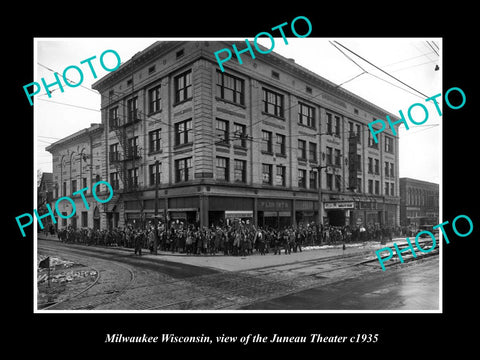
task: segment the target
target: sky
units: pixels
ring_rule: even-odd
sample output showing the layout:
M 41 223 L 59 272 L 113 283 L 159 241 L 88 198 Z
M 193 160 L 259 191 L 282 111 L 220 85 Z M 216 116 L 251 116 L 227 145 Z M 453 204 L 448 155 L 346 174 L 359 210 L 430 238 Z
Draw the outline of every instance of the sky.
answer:
M 429 97 L 442 93 L 442 38 L 317 38 L 287 38 L 288 44 L 276 37 L 273 51 L 287 58 L 292 58 L 300 65 L 380 107 L 398 117 L 401 109 L 407 118 L 407 111 L 412 104 L 423 103 L 429 112 L 429 119 L 422 125 L 409 124 L 409 130 L 400 125 L 400 153 L 399 176 L 413 178 L 437 183 L 441 183 L 441 154 L 442 140 L 441 125 L 442 117 L 438 115 L 433 102 L 425 102 L 425 97 L 415 92 L 412 88 Z M 190 40 L 181 38 L 36 38 L 34 44 L 34 81 L 40 83 L 43 77 L 48 85 L 55 81 L 52 70 L 62 74 L 66 66 L 75 65 L 82 69 L 84 76 L 81 86 L 71 88 L 64 85 L 64 92 L 52 91 L 50 99 L 44 89 L 34 97 L 35 148 L 34 161 L 41 172 L 52 172 L 52 156 L 44 149 L 50 144 L 77 131 L 87 128 L 93 123 L 101 123 L 99 93 L 91 88 L 92 84 L 110 72 L 103 69 L 99 62 L 100 55 L 106 50 L 115 50 L 120 56 L 122 63 L 127 61 L 134 55 L 159 40 Z M 87 65 L 79 62 L 95 56 L 92 61 L 97 77 L 95 79 Z M 418 121 L 423 120 L 425 114 L 416 106 L 411 116 Z M 110 52 L 104 57 L 106 66 L 113 67 L 117 62 Z M 191 40 L 242 40 L 246 38 L 196 38 Z M 74 69 L 68 72 L 69 80 L 79 82 L 79 78 Z M 259 43 L 270 49 L 271 43 L 268 38 L 259 38 Z M 371 65 L 375 65 L 409 86 L 404 85 Z M 434 71 L 437 64 L 441 70 Z M 351 51 L 341 48 L 339 43 Z M 331 45 L 335 40 L 337 47 Z M 27 97 L 25 106 L 29 105 Z

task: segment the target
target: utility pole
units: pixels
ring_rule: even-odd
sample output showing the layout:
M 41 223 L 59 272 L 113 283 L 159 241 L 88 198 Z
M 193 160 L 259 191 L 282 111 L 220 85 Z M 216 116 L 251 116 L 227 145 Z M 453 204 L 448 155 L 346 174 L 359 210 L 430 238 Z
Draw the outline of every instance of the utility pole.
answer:
M 318 209 L 319 219 L 318 223 L 320 226 L 321 222 L 321 180 L 321 169 L 329 167 L 327 166 L 323 166 L 319 165 L 317 166 L 312 166 L 313 169 L 317 169 L 318 173 L 318 207 L 319 205 Z
M 156 160 L 155 165 L 155 199 L 154 216 L 155 230 L 154 243 L 154 247 L 153 252 L 156 256 L 157 252 L 158 242 L 158 195 L 159 175 L 159 162 L 160 161 Z

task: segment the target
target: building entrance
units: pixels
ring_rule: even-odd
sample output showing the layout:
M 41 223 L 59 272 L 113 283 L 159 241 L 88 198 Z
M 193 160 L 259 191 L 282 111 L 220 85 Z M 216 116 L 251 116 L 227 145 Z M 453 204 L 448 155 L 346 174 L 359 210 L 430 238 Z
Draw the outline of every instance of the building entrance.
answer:
M 328 220 L 330 225 L 335 226 L 345 226 L 346 224 L 346 219 L 345 210 L 328 210 L 327 213 Z

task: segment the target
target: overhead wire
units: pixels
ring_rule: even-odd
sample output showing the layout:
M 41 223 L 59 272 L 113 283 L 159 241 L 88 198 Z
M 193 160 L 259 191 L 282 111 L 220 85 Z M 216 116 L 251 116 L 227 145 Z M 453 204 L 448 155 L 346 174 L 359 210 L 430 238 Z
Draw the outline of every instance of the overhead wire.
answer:
M 403 85 L 423 96 L 428 99 L 428 96 L 411 86 L 394 76 L 390 74 L 386 71 L 382 69 L 363 57 L 355 52 L 349 49 L 337 41 L 333 41 L 337 44 L 343 48 L 356 56 L 364 61 L 377 69 L 388 76 L 392 78 Z

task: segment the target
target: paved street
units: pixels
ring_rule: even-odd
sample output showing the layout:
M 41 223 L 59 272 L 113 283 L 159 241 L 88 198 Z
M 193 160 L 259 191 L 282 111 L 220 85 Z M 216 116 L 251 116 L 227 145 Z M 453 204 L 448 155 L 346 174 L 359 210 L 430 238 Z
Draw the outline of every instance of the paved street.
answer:
M 367 262 L 374 257 L 374 249 L 366 247 L 347 248 L 344 253 L 340 248 L 314 249 L 288 255 L 253 255 L 245 257 L 219 256 L 186 256 L 182 254 L 162 253 L 158 255 L 146 254 L 141 257 L 134 255 L 132 249 L 96 247 L 61 243 L 57 241 L 38 240 L 38 255 L 54 256 L 89 267 L 99 274 L 93 286 L 45 309 L 53 310 L 280 310 L 438 310 L 438 256 L 389 267 L 383 273 L 377 261 Z

